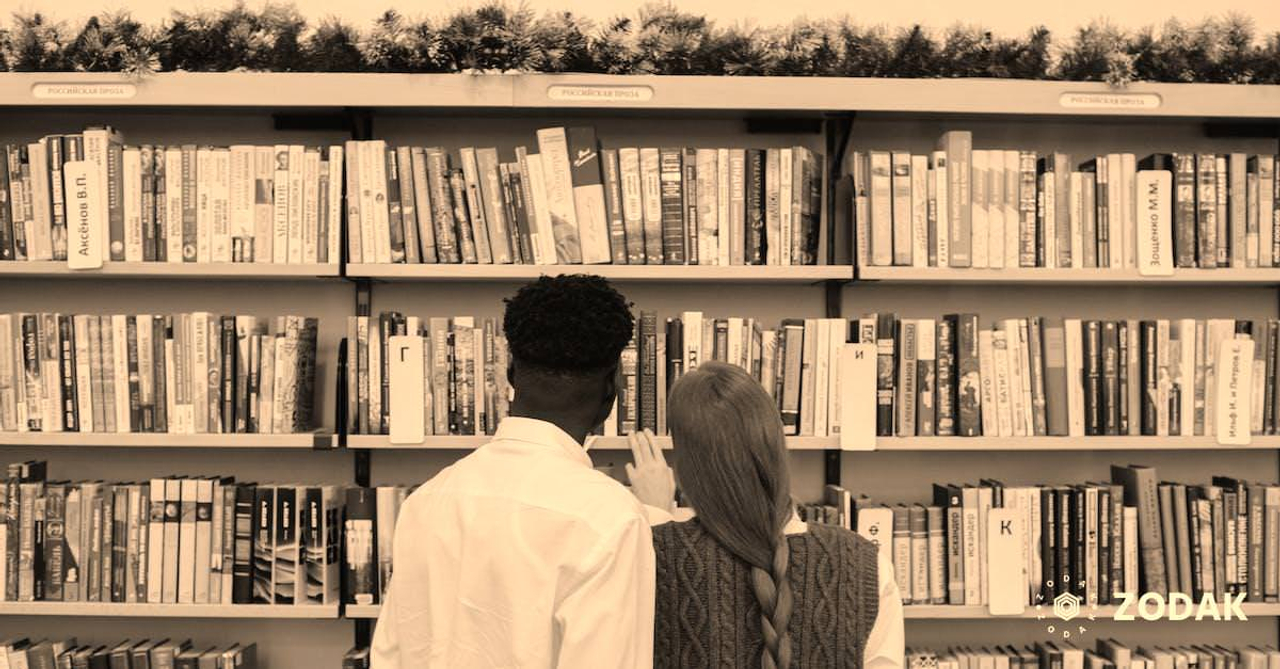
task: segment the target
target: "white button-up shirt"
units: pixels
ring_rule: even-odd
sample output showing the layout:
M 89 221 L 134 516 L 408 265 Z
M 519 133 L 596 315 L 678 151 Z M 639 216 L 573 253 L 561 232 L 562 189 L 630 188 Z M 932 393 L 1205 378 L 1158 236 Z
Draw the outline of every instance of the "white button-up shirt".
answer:
M 652 666 L 655 564 L 650 528 L 641 504 L 624 486 L 594 469 L 583 447 L 558 427 L 544 421 L 514 417 L 503 419 L 492 441 L 447 468 L 408 497 L 397 521 L 393 556 L 394 574 L 378 620 L 371 655 L 373 669 L 477 669 L 482 668 L 635 669 Z

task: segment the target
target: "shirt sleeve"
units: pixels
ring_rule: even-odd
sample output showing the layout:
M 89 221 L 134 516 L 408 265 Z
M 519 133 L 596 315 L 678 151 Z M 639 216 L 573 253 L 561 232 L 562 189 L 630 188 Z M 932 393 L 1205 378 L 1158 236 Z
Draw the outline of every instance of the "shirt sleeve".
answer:
M 603 538 L 583 563 L 580 579 L 557 604 L 554 616 L 558 645 L 556 667 L 565 668 L 608 666 L 623 669 L 652 669 L 656 565 L 647 515 L 637 514 L 616 532 Z
M 865 646 L 863 664 L 864 669 L 901 669 L 904 665 L 904 630 L 903 607 L 899 590 L 895 580 L 893 564 L 882 553 L 878 558 L 879 605 L 877 617 Z

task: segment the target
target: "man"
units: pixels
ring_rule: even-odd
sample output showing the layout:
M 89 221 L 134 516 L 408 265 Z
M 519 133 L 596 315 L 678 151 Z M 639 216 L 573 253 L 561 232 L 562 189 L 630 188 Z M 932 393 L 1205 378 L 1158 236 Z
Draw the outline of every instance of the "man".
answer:
M 634 321 L 627 302 L 603 278 L 576 275 L 538 278 L 507 301 L 503 325 L 511 355 L 508 377 L 515 391 L 509 417 L 501 422 L 492 441 L 438 474 L 407 498 L 398 520 L 393 559 L 395 570 L 376 628 L 371 660 L 374 669 L 558 668 L 577 669 L 650 667 L 652 662 L 655 563 L 650 529 L 641 505 L 621 484 L 594 470 L 582 445 L 588 434 L 608 417 L 616 396 L 620 353 L 631 338 Z

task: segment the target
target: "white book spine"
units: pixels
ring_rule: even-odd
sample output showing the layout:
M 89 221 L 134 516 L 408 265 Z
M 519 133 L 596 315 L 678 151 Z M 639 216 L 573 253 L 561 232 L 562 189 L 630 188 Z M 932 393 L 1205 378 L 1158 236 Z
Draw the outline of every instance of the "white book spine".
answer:
M 303 232 L 306 213 L 305 208 L 304 185 L 306 169 L 305 162 L 305 148 L 300 145 L 288 145 L 288 208 L 289 212 L 287 230 L 288 249 L 287 260 L 290 264 L 301 264 L 305 256 Z M 380 166 L 375 164 L 375 170 L 382 167 L 376 174 L 382 175 L 382 201 L 385 201 L 385 161 Z M 382 242 L 388 245 L 389 254 L 389 236 Z M 387 228 L 383 217 L 383 229 Z
M 994 332 L 984 329 L 978 332 L 980 395 L 981 406 L 985 409 L 981 412 L 981 427 L 983 435 L 993 436 L 998 434 L 997 410 L 992 410 L 998 406 L 998 396 L 997 383 L 998 373 L 996 365 L 997 354 Z
M 934 176 L 936 192 L 937 206 L 936 238 L 937 244 L 936 255 L 938 267 L 944 268 L 949 266 L 950 238 L 949 232 L 950 228 L 949 217 L 950 209 L 949 200 L 948 171 L 949 167 L 946 163 L 946 152 L 936 150 L 933 154 L 934 166 Z
M 962 531 L 964 551 L 964 604 L 972 606 L 982 604 L 981 554 L 979 540 L 979 509 L 978 488 L 965 487 L 962 494 Z
M 197 537 L 196 505 L 198 501 L 198 481 L 194 479 L 184 479 L 180 481 L 181 489 L 179 532 L 177 551 L 178 568 L 177 603 L 195 603 L 198 547 Z
M 96 177 L 93 183 L 98 184 L 100 195 L 95 198 L 97 205 L 96 220 L 100 222 L 101 227 L 99 239 L 101 243 L 100 256 L 105 259 L 110 257 L 109 250 L 109 239 L 110 241 L 108 203 L 105 191 L 109 182 L 107 153 L 112 131 L 105 128 L 88 128 L 82 133 L 84 148 L 84 161 L 93 166 Z
M 328 162 L 328 236 L 325 242 L 328 247 L 327 263 L 338 264 L 342 252 L 340 248 L 341 232 L 344 225 L 342 213 L 344 209 L 343 202 L 343 187 L 344 147 L 340 145 L 333 145 L 329 147 Z M 427 206 L 427 212 L 431 211 L 422 198 L 414 198 L 422 206 Z M 418 190 L 425 194 L 426 186 Z
M 211 491 L 210 500 L 208 505 L 210 522 L 204 524 L 209 528 L 209 570 L 207 599 L 209 603 L 222 603 L 222 589 L 223 555 L 222 546 L 223 534 L 222 530 L 223 524 L 222 485 L 220 481 L 211 481 Z
M 76 315 L 73 320 L 75 359 L 76 391 L 76 402 L 79 420 L 78 431 L 85 433 L 94 432 L 90 352 L 89 317 L 85 315 Z M 3 360 L 0 360 L 0 418 L 5 414 L 3 392 L 6 382 Z M 9 340 L 4 338 L 4 328 L 0 326 L 0 358 L 5 358 L 5 352 L 2 347 Z M 5 426 L 6 421 L 0 419 L 0 429 L 10 429 Z
M 783 148 L 779 150 L 778 171 L 779 193 L 778 197 L 779 207 L 779 243 L 780 252 L 779 265 L 789 265 L 792 252 L 791 246 L 793 221 L 792 199 L 794 172 L 793 167 L 794 161 L 792 148 Z
M 29 172 L 31 215 L 27 220 L 28 260 L 53 260 L 52 224 L 50 182 L 47 151 L 44 142 L 28 143 Z
M 1019 177 L 1020 161 L 1019 150 L 1005 150 L 1004 155 L 1003 171 L 1004 187 L 1004 201 L 1003 212 L 1005 233 L 1004 250 L 1004 267 L 1011 268 L 1016 268 L 1020 266 L 1020 226 L 1019 211 L 1020 181 Z
M 183 263 L 182 182 L 182 150 L 178 147 L 166 147 L 165 152 L 165 212 L 166 258 L 169 263 Z
M 840 318 L 830 319 L 831 336 L 828 357 L 829 372 L 828 395 L 828 435 L 838 436 L 841 429 L 840 414 L 842 405 L 840 399 L 839 358 L 846 342 L 848 322 Z M 923 319 L 918 322 L 919 360 L 935 360 L 934 350 L 934 320 Z M 933 393 L 924 393 L 925 389 L 921 388 L 921 403 L 932 402 Z
M 374 180 L 372 172 L 376 149 L 374 141 L 360 141 L 355 143 L 355 157 L 358 192 L 359 231 L 361 258 L 357 261 L 367 263 L 377 263 L 377 227 L 375 223 L 375 206 L 379 204 L 374 200 L 373 187 Z M 380 205 L 385 208 L 388 204 L 384 201 Z M 447 174 L 441 176 L 447 181 Z M 389 259 L 389 239 L 388 241 L 388 261 Z
M 1009 374 L 1010 412 L 1012 423 L 1013 436 L 1021 437 L 1028 436 L 1028 426 L 1024 420 L 1025 411 L 1022 391 L 1023 381 L 1022 377 L 1023 369 L 1021 362 L 1024 353 L 1022 349 L 1016 319 L 1008 319 L 1001 322 L 1001 328 L 1005 335 Z
M 1125 268 L 1137 268 L 1137 218 L 1138 200 L 1136 179 L 1137 175 L 1136 155 L 1132 153 L 1125 153 L 1120 155 L 1120 168 L 1123 186 L 1122 192 L 1123 196 L 1122 222 L 1124 227 L 1123 238 Z
M 288 145 L 274 145 L 273 150 L 274 165 L 272 183 L 272 262 L 280 264 L 289 263 L 289 221 L 290 217 L 289 186 L 289 169 L 290 153 Z
M 1042 234 L 1044 242 L 1044 266 L 1048 268 L 1054 268 L 1058 266 L 1058 259 L 1057 228 L 1059 224 L 1064 225 L 1070 225 L 1070 220 L 1065 220 L 1060 222 L 1056 220 L 1056 202 L 1058 195 L 1056 191 L 1054 175 L 1050 173 L 1038 175 L 1037 180 L 1040 192 L 1040 202 L 1043 213 L 1043 229 Z M 1045 160 L 1052 160 L 1051 156 L 1047 156 Z
M 229 209 L 229 190 L 230 154 L 228 149 L 219 148 L 213 150 L 211 161 L 213 171 L 208 182 L 211 189 L 210 202 L 212 213 L 211 256 L 212 262 L 231 262 L 231 235 Z
M 1123 592 L 1137 595 L 1138 589 L 1138 513 L 1137 507 L 1123 506 L 1122 530 L 1123 538 L 1123 571 L 1124 575 Z
M 698 233 L 697 243 L 699 264 L 712 265 L 718 264 L 719 254 L 719 215 L 717 177 L 717 155 L 715 149 L 697 149 L 695 154 L 696 174 Z M 769 253 L 767 258 L 768 264 L 777 264 L 777 254 Z M 777 240 L 769 239 L 769 245 L 772 249 Z
M 995 407 L 995 414 L 996 430 L 993 434 L 1003 437 L 1013 436 L 1013 427 L 1011 405 L 1009 364 L 1007 335 L 1004 331 L 998 331 L 993 334 L 994 372 L 996 377 L 995 404 L 991 405 L 983 405 Z M 984 419 L 988 411 L 982 411 Z
M 255 201 L 254 197 L 255 179 L 255 147 L 248 145 L 237 145 L 230 147 L 230 162 L 228 178 L 229 200 L 230 233 L 232 240 L 232 260 L 238 262 L 251 261 L 254 257 L 253 242 L 255 238 Z
M 121 314 L 111 315 L 113 353 L 114 405 L 117 433 L 129 433 L 130 427 L 129 387 L 127 357 L 127 339 L 126 316 Z
M 487 220 L 481 188 L 482 178 L 477 164 L 476 151 L 473 147 L 464 147 L 459 150 L 459 157 L 465 185 L 467 209 L 471 220 L 470 225 L 475 246 L 478 264 L 493 264 L 493 254 L 487 229 L 493 223 Z M 460 222 L 462 226 L 467 222 Z
M 272 335 L 265 335 L 261 342 L 259 377 L 261 385 L 259 395 L 259 433 L 269 434 L 275 432 L 274 421 L 275 378 L 276 374 L 275 357 L 277 346 L 277 337 Z
M 1065 351 L 1067 375 L 1068 423 L 1068 435 L 1074 437 L 1084 436 L 1084 405 L 1082 379 L 1083 367 L 1081 321 L 1077 319 L 1064 319 L 1065 337 Z
M 1264 267 L 1275 267 L 1277 259 L 1274 252 L 1275 234 L 1274 215 L 1276 161 L 1273 155 L 1261 155 L 1256 158 L 1258 162 L 1259 196 L 1258 201 L 1260 238 L 1259 245 L 1259 266 Z
M 539 264 L 551 265 L 558 263 L 553 226 L 545 182 L 545 172 L 540 154 L 529 154 L 526 159 L 534 217 L 534 229 L 531 233 L 532 242 L 540 257 Z
M 194 433 L 209 433 L 208 414 L 208 394 L 209 388 L 207 382 L 210 367 L 209 330 L 209 314 L 205 312 L 191 313 L 189 346 L 192 355 L 191 360 L 190 390 L 192 429 Z
M 167 503 L 165 481 L 161 479 L 151 479 L 149 485 L 148 508 L 145 512 L 147 516 L 148 552 L 147 557 L 146 602 L 151 603 L 161 603 L 163 599 L 163 572 L 165 537 L 165 507 Z
M 578 223 L 572 195 L 571 173 L 566 134 L 564 128 L 546 128 L 537 130 L 537 137 L 543 170 L 543 182 L 547 202 L 548 218 L 557 251 L 558 262 L 570 264 L 581 263 L 581 254 L 579 243 Z
M 214 216 L 213 211 L 213 176 L 214 164 L 212 147 L 199 147 L 196 152 L 196 248 L 196 261 L 205 263 L 212 262 Z
M 999 270 L 1005 266 L 1006 251 L 1004 247 L 1006 236 L 1005 208 L 1004 204 L 1005 170 L 1004 160 L 1005 152 L 1001 150 L 990 150 L 986 152 L 987 158 L 988 187 L 987 192 L 987 220 L 989 228 L 988 267 Z
M 122 185 L 125 244 L 125 260 L 129 262 L 143 262 L 141 174 L 141 153 L 138 147 L 125 147 L 122 153 Z
M 303 155 L 303 217 L 301 234 L 303 251 L 301 262 L 313 264 L 318 261 L 319 236 L 319 196 L 320 152 L 315 148 L 307 148 Z
M 717 224 L 718 222 L 716 265 L 726 266 L 730 264 L 732 255 L 731 246 L 732 242 L 731 193 L 730 155 L 728 148 L 718 148 L 716 152 Z M 789 250 L 783 255 L 783 264 L 789 264 Z M 789 238 L 789 230 L 783 238 Z
M 990 230 L 987 199 L 989 180 L 988 151 L 975 149 L 971 154 L 971 179 L 972 229 L 972 268 L 989 268 L 989 254 Z
M 1116 268 L 1124 267 L 1126 258 L 1125 247 L 1125 224 L 1126 188 L 1122 170 L 1120 154 L 1107 154 L 1108 197 L 1111 198 L 1108 208 L 1109 244 L 1109 267 Z
M 0 314 L 0 431 L 17 431 L 17 398 L 15 388 L 15 358 L 14 353 L 13 318 L 12 314 Z
M 183 433 L 181 419 L 176 400 L 177 393 L 175 371 L 174 340 L 167 337 L 164 343 L 165 385 L 166 396 L 164 400 L 166 404 L 166 415 L 168 419 L 168 432 L 173 433 Z
M 911 160 L 911 175 L 912 253 L 912 267 L 928 267 L 928 182 L 929 178 L 928 165 L 928 157 L 924 155 L 912 155 Z
M 831 321 L 824 318 L 817 321 L 818 344 L 815 354 L 815 384 L 814 425 L 813 432 L 814 436 L 828 436 L 829 432 L 828 421 L 829 384 L 831 371 L 830 344 L 832 336 Z

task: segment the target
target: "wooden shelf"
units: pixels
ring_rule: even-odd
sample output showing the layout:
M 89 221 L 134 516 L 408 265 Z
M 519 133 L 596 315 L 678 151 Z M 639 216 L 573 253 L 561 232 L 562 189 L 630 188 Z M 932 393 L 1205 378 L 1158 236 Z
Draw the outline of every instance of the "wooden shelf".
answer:
M 1179 269 L 1171 276 L 1141 276 L 1136 269 L 1080 268 L 1064 269 L 1036 268 L 983 269 L 891 267 L 858 267 L 857 278 L 858 282 L 880 282 L 900 284 L 971 284 L 1016 285 L 1036 284 L 1045 285 L 1139 285 L 1146 286 L 1179 285 L 1250 285 L 1271 286 L 1280 285 L 1280 268 Z
M 46 616 L 192 618 L 338 619 L 338 605 L 282 605 L 248 604 L 225 605 L 221 604 L 153 604 L 131 603 L 55 602 L 0 602 L 0 616 Z
M 493 436 L 428 436 L 425 441 L 417 444 L 392 444 L 387 435 L 351 435 L 347 437 L 347 448 L 378 450 L 471 450 L 491 441 Z M 787 442 L 790 450 L 822 450 L 839 448 L 839 437 L 788 437 Z M 629 449 L 626 437 L 595 437 L 588 449 L 592 451 L 624 451 Z M 656 439 L 663 449 L 672 449 L 670 437 L 661 436 Z
M 380 611 L 380 605 L 376 604 L 366 605 L 346 604 L 344 608 L 344 612 L 343 617 L 349 619 L 376 619 Z
M 1154 436 L 1024 437 L 882 437 L 877 440 L 877 451 L 1094 451 L 1121 450 L 1257 450 L 1280 449 L 1280 435 L 1255 435 L 1249 445 L 1218 445 L 1213 437 L 1195 436 L 1162 437 Z
M 749 77 L 565 74 L 472 75 L 468 74 L 270 73 L 159 73 L 140 80 L 118 73 L 6 73 L 0 76 L 0 97 L 8 107 L 85 107 L 294 108 L 339 110 L 346 107 L 454 111 L 467 109 L 590 110 L 627 113 L 636 110 L 698 113 L 760 111 L 819 114 L 834 111 L 847 111 L 944 115 L 1065 116 L 1124 118 L 1273 119 L 1280 104 L 1280 86 L 1262 85 L 1133 83 L 1120 90 L 1104 83 L 984 79 L 893 79 L 814 77 Z
M 107 262 L 101 269 L 85 270 L 72 270 L 63 261 L 15 261 L 0 263 L 0 277 L 55 279 L 136 278 L 258 280 L 301 280 L 313 278 L 340 276 L 338 263 L 316 264 L 233 263 Z
M 923 605 L 908 605 L 903 607 L 905 619 L 912 620 L 989 619 L 994 620 L 1023 619 L 1043 619 L 1060 622 L 1054 615 L 1052 606 L 1045 605 L 1041 611 L 1029 605 L 1022 614 L 998 616 L 989 613 L 987 607 L 981 606 Z M 1280 604 L 1270 603 L 1246 603 L 1241 605 L 1241 609 L 1247 618 L 1280 616 Z M 1109 605 L 1092 608 L 1082 605 L 1080 615 L 1074 622 L 1090 621 L 1089 616 L 1093 616 L 1094 620 L 1112 620 L 1118 606 Z M 1130 607 L 1129 613 L 1137 614 L 1135 607 Z M 1194 614 L 1189 620 L 1194 620 Z
M 16 432 L 1 432 L 0 445 L 7 446 L 54 447 L 120 447 L 175 448 L 290 449 L 315 449 L 324 450 L 333 447 L 336 442 L 335 435 L 324 433 L 279 434 L 189 434 L 141 433 Z
M 584 273 L 596 274 L 615 281 L 764 283 L 813 283 L 826 280 L 853 280 L 853 267 L 844 265 L 775 266 L 762 265 L 734 266 L 672 265 L 532 265 L 521 264 L 501 265 L 459 264 L 348 264 L 346 275 L 350 278 L 367 278 L 394 281 L 527 281 L 545 275 Z

